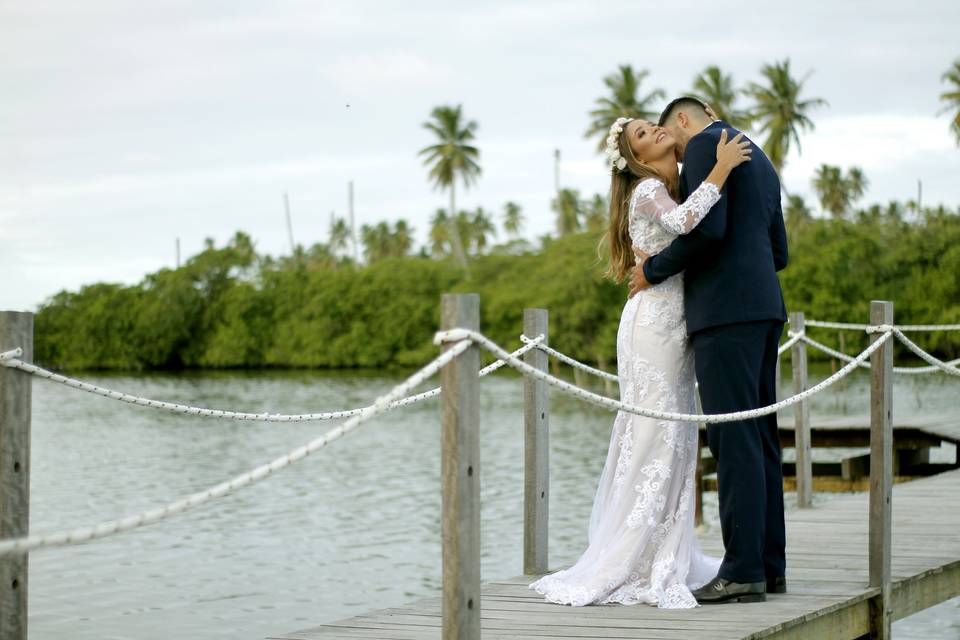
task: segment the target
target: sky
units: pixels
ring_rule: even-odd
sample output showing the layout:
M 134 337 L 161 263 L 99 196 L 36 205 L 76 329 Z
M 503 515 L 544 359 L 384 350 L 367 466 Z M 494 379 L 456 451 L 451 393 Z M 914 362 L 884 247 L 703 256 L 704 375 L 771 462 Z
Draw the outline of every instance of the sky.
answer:
M 519 202 L 527 219 L 524 235 L 531 239 L 553 231 L 554 149 L 561 149 L 560 186 L 579 189 L 584 196 L 608 191 L 609 178 L 594 141 L 583 138 L 594 101 L 605 92 L 601 81 L 622 63 L 651 71 L 644 89 L 663 88 L 669 97 L 688 92 L 696 73 L 717 64 L 740 85 L 759 80 L 760 66 L 789 57 L 794 75 L 805 77 L 804 96 L 827 99 L 829 105 L 810 112 L 816 127 L 792 150 L 782 177 L 787 189 L 813 199 L 809 180 L 820 163 L 862 167 L 871 185 L 862 203 L 914 199 L 921 179 L 924 202 L 960 206 L 960 152 L 948 130 L 949 116 L 939 113 L 942 74 L 959 55 L 960 4 L 956 0 L 808 2 L 626 2 L 619 4 L 589 2 L 292 0 L 249 1 L 0 0 L 0 309 L 33 310 L 53 293 L 97 282 L 137 283 L 145 274 L 175 265 L 177 237 L 184 258 L 201 251 L 205 237 L 224 244 L 239 229 L 252 235 L 259 253 L 289 254 L 282 194 L 289 193 L 294 241 L 306 246 L 326 241 L 331 213 L 346 215 L 348 181 L 354 181 L 357 225 L 404 218 L 414 227 L 418 244 L 425 243 L 429 218 L 448 198 L 432 187 L 417 151 L 432 142 L 422 124 L 436 105 L 462 104 L 465 116 L 476 121 L 483 176 L 458 201 L 458 208 L 485 207 L 499 218 L 505 201 Z

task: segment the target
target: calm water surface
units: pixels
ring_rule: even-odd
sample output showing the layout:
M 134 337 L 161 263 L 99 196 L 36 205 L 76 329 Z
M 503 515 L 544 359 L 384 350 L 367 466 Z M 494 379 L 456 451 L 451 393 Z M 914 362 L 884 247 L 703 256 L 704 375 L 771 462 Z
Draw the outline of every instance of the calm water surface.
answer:
M 80 546 L 36 551 L 30 558 L 30 637 L 35 640 L 72 639 L 262 638 L 434 594 L 440 590 L 439 406 L 433 399 L 386 415 L 257 485 L 156 525 Z M 34 383 L 31 530 L 37 534 L 93 524 L 161 505 L 179 496 L 211 486 L 280 455 L 332 427 L 332 423 L 271 424 L 228 422 L 162 413 L 109 400 L 39 380 Z M 362 406 L 398 382 L 403 373 L 255 373 L 158 375 L 84 375 L 84 379 L 129 393 L 186 404 L 250 411 L 312 412 Z M 504 578 L 522 573 L 522 391 L 518 377 L 508 373 L 488 377 L 482 385 L 482 571 L 484 579 Z M 551 420 L 551 566 L 575 560 L 585 545 L 587 520 L 613 423 L 611 414 L 553 394 Z M 944 411 L 956 406 L 957 381 L 936 376 L 897 381 L 895 410 Z M 960 639 L 960 598 L 894 624 L 895 638 Z M 866 411 L 868 379 L 860 374 L 839 393 L 814 398 L 813 412 Z M 716 494 L 707 494 L 705 511 L 709 526 L 716 523 Z M 952 461 L 953 448 L 937 454 Z

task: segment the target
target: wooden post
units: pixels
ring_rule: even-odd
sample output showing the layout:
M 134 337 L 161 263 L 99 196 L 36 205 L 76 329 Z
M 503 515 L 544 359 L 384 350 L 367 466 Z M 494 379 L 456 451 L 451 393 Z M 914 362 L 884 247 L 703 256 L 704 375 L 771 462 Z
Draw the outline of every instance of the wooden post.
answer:
M 809 409 L 809 399 L 795 404 L 795 447 L 796 459 L 795 470 L 796 488 L 799 507 L 810 507 L 812 503 L 812 472 L 811 439 Z M 799 340 L 792 348 L 791 358 L 792 362 L 794 394 L 800 393 L 808 389 L 806 344 Z M 805 328 L 804 312 L 792 312 L 790 316 L 790 330 L 795 333 L 803 333 Z
M 545 382 L 524 376 L 524 547 L 523 574 L 536 575 L 547 573 L 548 568 L 549 465 L 549 387 Z M 548 310 L 529 308 L 524 310 L 524 321 L 523 332 L 529 339 L 544 334 L 544 345 L 548 344 Z M 524 362 L 544 372 L 548 371 L 548 355 L 540 349 L 531 349 L 524 354 Z
M 28 536 L 29 528 L 30 445 L 32 377 L 24 372 L 0 366 L 0 539 Z M 28 555 L 23 553 L 0 556 L 0 640 L 27 640 L 28 606 Z M 23 349 L 22 359 L 29 362 L 33 360 L 33 313 L 0 310 L 0 351 L 7 351 L 19 347 Z
M 703 521 L 703 484 L 704 466 L 702 456 L 702 450 L 705 445 L 705 438 L 700 435 L 706 433 L 706 426 L 702 423 L 697 425 L 697 456 L 695 476 L 695 526 L 700 526 Z M 695 390 L 695 410 L 697 414 L 703 414 L 702 405 L 699 392 L 699 385 Z
M 871 600 L 870 615 L 871 639 L 890 640 L 892 616 L 891 603 L 891 555 L 893 456 L 892 413 L 893 344 L 891 339 L 871 355 L 871 400 L 869 528 L 869 585 L 879 589 L 880 593 Z M 871 301 L 870 325 L 892 325 L 894 321 L 893 303 L 886 301 Z M 870 340 L 875 341 L 880 335 L 875 333 Z
M 442 451 L 442 640 L 480 640 L 480 490 L 479 423 L 479 348 L 474 345 L 443 368 L 441 376 L 442 394 Z M 441 329 L 446 330 L 456 328 L 479 330 L 479 296 L 475 294 L 443 294 L 441 309 Z
M 779 354 L 776 361 L 775 384 L 775 398 L 778 403 L 781 399 L 780 388 L 782 378 L 781 371 L 781 357 Z

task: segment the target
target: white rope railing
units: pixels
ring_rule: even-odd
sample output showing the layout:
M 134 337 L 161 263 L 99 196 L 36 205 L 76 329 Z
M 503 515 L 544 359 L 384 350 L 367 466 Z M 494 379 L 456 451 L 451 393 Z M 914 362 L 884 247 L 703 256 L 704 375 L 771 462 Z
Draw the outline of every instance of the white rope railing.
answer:
M 23 351 L 18 348 L 0 354 L 0 365 L 18 369 L 39 377 L 74 388 L 112 399 L 150 408 L 188 415 L 245 421 L 278 422 L 303 422 L 341 419 L 358 415 L 370 407 L 319 413 L 291 414 L 251 413 L 204 408 L 150 399 L 112 390 L 58 374 L 33 364 L 18 360 Z M 439 395 L 441 390 L 437 387 L 433 389 L 395 401 L 391 405 L 388 410 L 412 404 Z M 544 340 L 544 336 L 540 335 L 512 353 L 515 358 L 538 346 Z M 485 376 L 502 367 L 505 362 L 497 361 L 481 369 L 480 375 Z
M 802 339 L 804 343 L 844 362 L 850 362 L 855 358 L 808 337 L 804 336 Z M 941 366 L 932 365 L 931 366 L 909 367 L 893 367 L 894 373 L 903 374 L 924 374 L 933 373 L 941 370 Z M 951 367 L 960 364 L 960 358 L 959 358 L 943 363 L 941 363 Z M 870 369 L 870 364 L 865 362 L 859 365 L 861 368 Z
M 619 382 L 619 377 L 614 374 L 592 367 L 548 346 L 541 343 L 537 348 L 565 363 L 573 367 L 584 371 L 597 377 L 615 382 Z M 801 339 L 799 335 L 791 333 L 791 337 L 778 348 L 778 356 L 789 350 Z M 522 334 L 519 339 L 526 344 L 530 343 L 531 339 Z
M 660 420 L 715 424 L 749 419 L 771 414 L 802 401 L 832 385 L 859 367 L 870 368 L 866 360 L 892 337 L 896 337 L 916 355 L 929 363 L 930 367 L 894 367 L 895 371 L 902 373 L 923 373 L 939 370 L 960 377 L 959 359 L 944 362 L 929 354 L 904 335 L 903 331 L 942 329 L 950 325 L 847 325 L 809 321 L 807 326 L 823 326 L 829 324 L 834 328 L 855 328 L 878 335 L 866 349 L 854 358 L 807 337 L 804 332 L 789 333 L 789 338 L 777 351 L 782 354 L 800 341 L 846 362 L 844 367 L 815 386 L 769 406 L 724 414 L 693 414 L 666 412 L 627 404 L 583 389 L 525 363 L 518 357 L 535 347 L 571 365 L 603 378 L 618 381 L 617 376 L 586 365 L 543 344 L 545 337 L 541 335 L 533 339 L 521 335 L 522 348 L 508 352 L 481 333 L 465 329 L 454 329 L 436 333 L 434 340 L 437 345 L 455 342 L 450 348 L 366 408 L 318 414 L 258 414 L 206 409 L 147 399 L 106 389 L 57 374 L 20 360 L 23 351 L 19 348 L 0 353 L 0 364 L 109 398 L 180 413 L 247 420 L 280 421 L 324 420 L 350 416 L 346 422 L 306 444 L 268 463 L 200 492 L 194 493 L 161 507 L 123 518 L 65 532 L 0 540 L 0 555 L 25 552 L 36 548 L 76 544 L 126 531 L 157 522 L 253 484 L 273 473 L 300 460 L 353 430 L 368 420 L 393 408 L 409 404 L 440 394 L 440 387 L 415 395 L 402 397 L 428 379 L 474 343 L 496 356 L 498 360 L 479 371 L 481 377 L 507 364 L 525 375 L 539 379 L 564 392 L 601 407 Z
M 692 422 L 717 423 L 738 421 L 768 415 L 799 402 L 825 389 L 847 375 L 894 335 L 893 330 L 888 328 L 868 347 L 851 362 L 823 381 L 804 391 L 782 401 L 769 406 L 745 411 L 708 415 L 665 412 L 628 404 L 588 391 L 533 367 L 514 357 L 481 333 L 465 329 L 454 329 L 437 333 L 435 337 L 437 344 L 453 341 L 470 340 L 487 350 L 523 374 L 542 380 L 568 394 L 579 397 L 593 404 L 612 410 L 622 411 L 658 420 Z
M 597 377 L 615 382 L 619 382 L 619 377 L 615 374 L 610 373 L 590 366 L 575 359 L 542 343 L 537 345 L 538 350 L 539 349 L 576 369 L 580 369 Z M 531 344 L 531 339 L 524 335 L 521 335 L 520 340 L 525 344 Z
M 849 330 L 864 331 L 871 325 L 852 323 L 834 322 L 814 320 L 805 320 L 804 324 L 808 327 L 828 328 L 842 330 Z M 960 330 L 960 324 L 941 324 L 939 325 L 895 325 L 896 328 L 904 332 L 954 331 Z
M 454 345 L 373 403 L 342 424 L 308 443 L 248 472 L 203 491 L 197 492 L 163 506 L 120 519 L 108 521 L 92 527 L 86 527 L 64 532 L 0 540 L 0 555 L 24 552 L 41 547 L 49 547 L 76 544 L 131 530 L 163 520 L 175 514 L 181 513 L 260 481 L 271 474 L 300 460 L 353 430 L 372 418 L 389 410 L 393 403 L 434 375 L 444 366 L 471 346 L 471 342 L 464 341 Z
M 779 347 L 777 353 L 779 357 L 781 355 L 793 347 L 798 341 L 802 340 L 804 336 L 803 332 L 794 333 L 788 331 L 789 339 Z
M 919 357 L 933 366 L 951 375 L 960 376 L 960 369 L 953 365 L 959 361 L 944 362 L 936 358 L 922 349 L 904 335 L 901 329 L 894 328 L 893 333 L 906 347 Z

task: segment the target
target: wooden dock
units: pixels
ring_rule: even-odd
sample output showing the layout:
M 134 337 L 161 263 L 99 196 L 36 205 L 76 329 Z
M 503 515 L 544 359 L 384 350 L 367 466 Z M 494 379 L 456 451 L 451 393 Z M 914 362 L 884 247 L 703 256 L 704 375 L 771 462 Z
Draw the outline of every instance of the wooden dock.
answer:
M 604 605 L 575 608 L 545 603 L 540 595 L 525 587 L 535 577 L 525 576 L 484 584 L 481 594 L 481 625 L 484 638 L 520 640 L 584 638 L 716 640 L 742 638 L 796 639 L 857 638 L 869 634 L 869 600 L 878 590 L 868 588 L 868 498 L 866 494 L 835 497 L 820 506 L 787 512 L 788 595 L 770 595 L 766 603 L 707 606 L 689 610 L 662 610 L 649 606 Z M 892 608 L 894 621 L 960 594 L 960 511 L 957 507 L 960 491 L 960 469 L 894 487 L 892 554 Z M 380 610 L 361 616 L 275 636 L 271 640 L 311 640 L 375 638 L 386 640 L 440 639 L 441 635 L 441 599 L 438 595 L 403 607 Z M 719 555 L 723 547 L 717 530 L 700 539 L 706 551 Z

